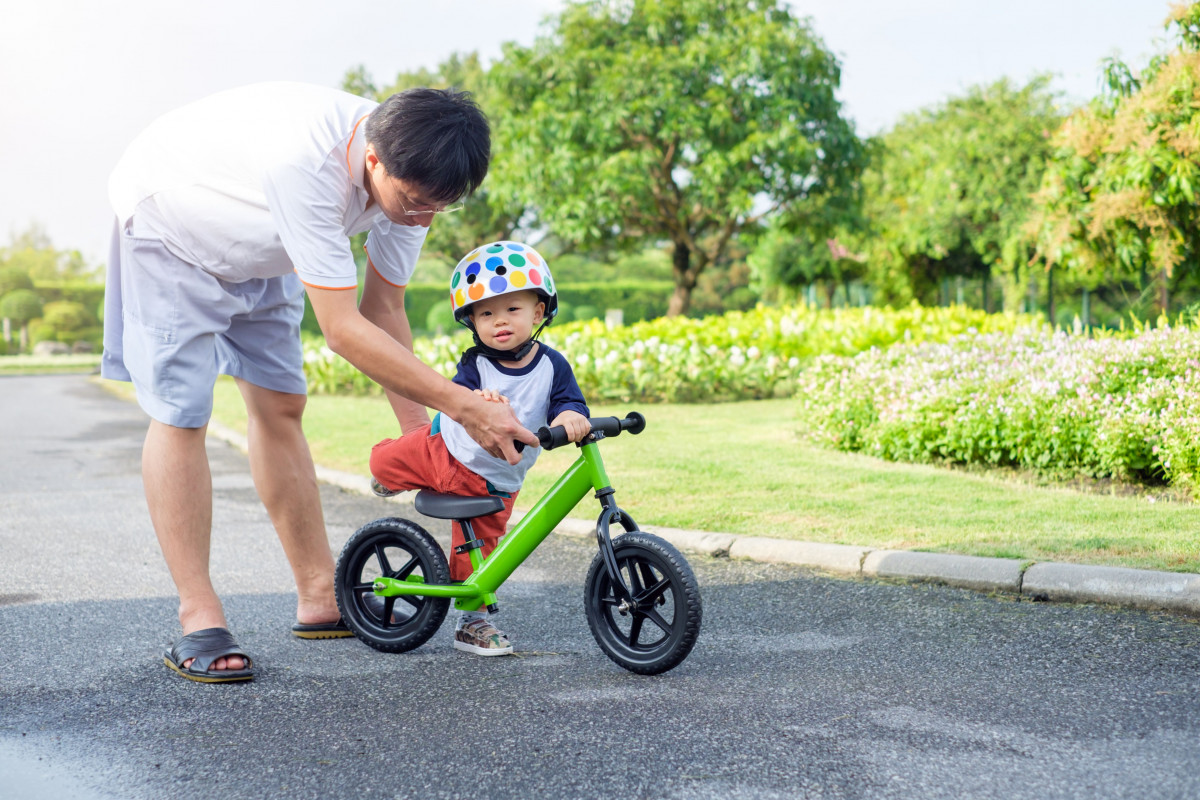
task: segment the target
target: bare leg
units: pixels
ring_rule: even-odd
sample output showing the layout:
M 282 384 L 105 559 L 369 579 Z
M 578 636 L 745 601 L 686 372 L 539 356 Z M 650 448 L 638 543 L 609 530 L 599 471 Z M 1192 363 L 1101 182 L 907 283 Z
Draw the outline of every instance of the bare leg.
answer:
M 249 417 L 248 438 L 251 470 L 257 491 L 269 514 L 293 571 L 298 593 L 297 621 L 308 624 L 336 621 L 339 617 L 333 587 L 334 562 L 327 538 L 314 466 L 301 424 L 306 399 L 304 395 L 282 393 L 259 387 L 239 379 L 237 383 L 245 401 Z
M 180 597 L 179 618 L 184 634 L 211 627 L 228 627 L 221 603 L 211 583 L 209 568 L 212 514 L 212 484 L 205 446 L 206 428 L 178 428 L 151 420 L 143 450 L 142 467 L 144 486 L 151 519 L 166 562 Z M 211 669 L 243 669 L 245 664 L 240 656 L 215 660 Z

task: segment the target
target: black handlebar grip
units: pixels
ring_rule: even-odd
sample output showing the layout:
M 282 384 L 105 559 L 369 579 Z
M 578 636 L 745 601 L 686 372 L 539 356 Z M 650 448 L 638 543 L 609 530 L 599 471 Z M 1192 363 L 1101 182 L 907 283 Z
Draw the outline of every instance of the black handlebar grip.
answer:
M 606 436 L 615 436 L 624 431 L 634 434 L 642 433 L 646 424 L 645 416 L 637 412 L 631 412 L 623 419 L 615 417 L 590 418 L 589 422 L 593 432 L 598 432 Z M 557 448 L 569 443 L 565 428 L 561 426 L 547 427 L 543 426 L 536 432 L 542 448 L 547 450 Z M 517 442 L 517 449 L 520 453 L 524 446 Z
M 542 426 L 537 432 L 538 439 L 542 447 L 547 450 L 556 448 L 564 445 L 569 442 L 565 428 L 562 426 L 546 427 Z

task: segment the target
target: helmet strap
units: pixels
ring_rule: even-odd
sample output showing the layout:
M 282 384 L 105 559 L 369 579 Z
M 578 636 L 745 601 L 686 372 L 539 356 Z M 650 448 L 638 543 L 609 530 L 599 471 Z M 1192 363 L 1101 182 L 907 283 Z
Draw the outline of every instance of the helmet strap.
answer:
M 473 325 L 469 326 L 473 337 L 474 345 L 466 350 L 467 355 L 482 355 L 496 361 L 519 361 L 530 353 L 548 321 L 544 321 L 528 340 L 512 350 L 500 350 L 484 344 Z

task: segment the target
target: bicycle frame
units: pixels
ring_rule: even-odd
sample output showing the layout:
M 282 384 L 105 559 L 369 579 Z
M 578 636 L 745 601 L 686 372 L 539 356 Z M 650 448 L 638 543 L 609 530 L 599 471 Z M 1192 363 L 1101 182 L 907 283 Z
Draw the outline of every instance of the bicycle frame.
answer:
M 374 580 L 374 595 L 382 597 L 409 595 L 454 598 L 458 609 L 474 609 L 482 602 L 487 605 L 496 604 L 495 592 L 592 489 L 604 507 L 597 525 L 597 535 L 610 575 L 628 600 L 629 591 L 620 577 L 608 532 L 611 522 L 620 522 L 627 531 L 637 528 L 627 514 L 616 507 L 611 486 L 597 444 L 604 434 L 595 434 L 579 446 L 580 454 L 576 460 L 501 541 L 489 556 L 482 558 L 477 549 L 469 550 L 474 572 L 460 584 L 426 584 L 421 578 L 403 579 L 380 577 Z

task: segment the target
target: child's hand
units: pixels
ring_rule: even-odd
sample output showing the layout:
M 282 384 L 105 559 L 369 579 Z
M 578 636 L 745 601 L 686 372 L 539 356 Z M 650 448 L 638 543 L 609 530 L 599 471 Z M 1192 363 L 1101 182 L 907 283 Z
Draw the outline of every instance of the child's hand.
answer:
M 561 426 L 566 430 L 569 441 L 578 443 L 591 432 L 591 428 L 588 418 L 573 410 L 565 410 L 550 422 L 550 427 Z
M 498 402 L 508 404 L 509 402 L 508 398 L 493 389 L 477 389 L 473 392 L 487 401 L 492 402 Z

